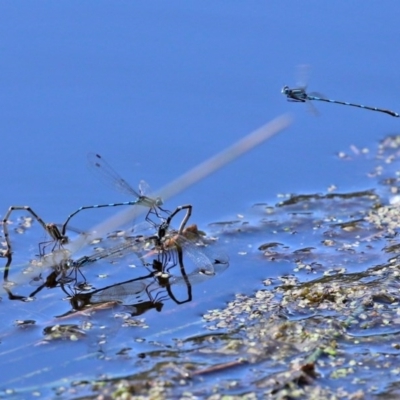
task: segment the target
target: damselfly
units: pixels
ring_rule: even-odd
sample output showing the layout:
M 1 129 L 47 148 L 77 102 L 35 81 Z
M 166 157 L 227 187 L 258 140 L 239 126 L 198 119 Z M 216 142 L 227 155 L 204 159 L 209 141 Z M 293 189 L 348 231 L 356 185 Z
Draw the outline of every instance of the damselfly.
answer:
M 400 115 L 393 111 L 385 109 L 357 104 L 346 102 L 329 99 L 323 97 L 315 96 L 311 94 L 307 94 L 305 87 L 289 88 L 288 86 L 284 86 L 280 92 L 286 96 L 288 101 L 297 102 L 303 102 L 315 100 L 338 104 L 343 105 L 351 106 L 384 113 L 388 114 L 395 117 L 399 117 Z
M 145 195 L 148 185 L 143 181 L 140 182 L 139 188 L 139 192 L 132 188 L 106 161 L 101 155 L 93 153 L 88 153 L 88 164 L 92 171 L 93 171 L 105 182 L 121 192 L 128 195 L 132 196 L 136 199 L 132 201 L 96 205 L 84 206 L 81 207 L 71 214 L 68 217 L 62 227 L 61 234 L 65 234 L 69 222 L 75 215 L 84 210 L 108 207 L 141 205 L 150 208 L 146 216 L 146 221 L 151 221 L 149 216 L 152 212 L 158 217 L 160 217 L 158 210 L 168 213 L 169 212 L 161 208 L 163 202 L 160 197 L 152 198 Z
M 146 236 L 139 235 L 132 237 L 126 237 L 125 242 L 97 252 L 89 256 L 83 256 L 75 261 L 67 260 L 64 263 L 66 267 L 78 268 L 112 256 L 122 256 L 128 252 L 138 254 L 143 253 L 149 242 L 155 242 L 160 253 L 161 253 L 162 242 L 167 236 L 173 218 L 182 210 L 187 210 L 185 216 L 181 222 L 179 229 L 178 234 L 183 233 L 187 222 L 191 215 L 192 209 L 192 205 L 185 205 L 181 206 L 178 206 L 175 211 L 168 216 L 158 227 L 156 235 Z M 135 226 L 134 231 L 137 230 Z
M 187 228 L 183 230 L 184 225 L 187 221 L 191 212 L 191 206 L 188 205 L 179 207 L 171 214 L 171 218 L 187 206 L 187 212 L 179 230 L 178 231 L 168 230 L 170 222 L 170 218 L 166 219 L 165 226 L 161 224 L 156 236 L 147 239 L 154 242 L 154 248 L 141 258 L 147 257 L 155 253 L 159 255 L 158 259 L 168 271 L 178 264 L 183 265 L 182 259 L 184 255 L 188 257 L 196 268 L 195 269 L 197 277 L 202 277 L 215 274 L 215 269 L 216 265 L 228 267 L 229 263 L 228 257 L 222 254 L 215 254 L 211 252 L 204 245 L 204 243 L 199 243 L 203 246 L 196 245 L 195 241 L 187 239 L 188 236 L 194 237 L 198 239 L 200 237 L 196 225 Z
M 210 251 L 200 239 L 200 234 L 195 225 L 183 229 L 190 215 L 191 209 L 191 205 L 179 206 L 164 223 L 159 227 L 159 231 L 157 235 L 149 236 L 138 236 L 125 238 L 125 242 L 93 254 L 88 256 L 84 256 L 76 260 L 68 260 L 63 263 L 66 269 L 79 269 L 82 267 L 113 256 L 120 257 L 124 257 L 130 254 L 134 255 L 142 262 L 144 266 L 154 271 L 156 266 L 162 266 L 162 270 L 157 271 L 157 275 L 162 276 L 164 272 L 168 272 L 177 265 L 183 264 L 183 258 L 186 258 L 196 276 L 196 280 L 201 281 L 215 274 L 216 265 L 221 269 L 228 267 L 228 257 L 222 254 Z M 185 209 L 187 211 L 185 216 L 178 231 L 173 230 L 169 228 L 172 218 L 180 211 Z
M 62 245 L 68 243 L 68 237 L 58 229 L 57 225 L 53 223 L 45 223 L 43 219 L 35 212 L 34 212 L 32 208 L 28 206 L 11 206 L 2 221 L 3 225 L 3 230 L 6 242 L 7 249 L 4 255 L 6 257 L 11 258 L 12 254 L 12 250 L 10 237 L 8 229 L 9 219 L 12 212 L 18 210 L 22 211 L 26 211 L 31 214 L 34 219 L 41 225 L 46 232 L 51 238 L 51 241 L 43 242 L 39 244 L 39 253 L 41 257 L 44 252 L 45 247 L 50 243 L 54 243 L 52 251 L 56 248 L 57 245 Z

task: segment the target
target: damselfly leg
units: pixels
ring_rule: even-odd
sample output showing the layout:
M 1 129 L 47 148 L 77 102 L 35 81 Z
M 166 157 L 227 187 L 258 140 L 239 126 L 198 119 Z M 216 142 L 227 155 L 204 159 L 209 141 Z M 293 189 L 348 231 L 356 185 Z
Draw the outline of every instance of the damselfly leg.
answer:
M 186 210 L 186 214 L 181 222 L 178 232 L 179 236 L 183 231 L 192 213 L 192 205 L 187 204 L 187 205 L 178 206 L 175 211 L 170 214 L 167 219 L 158 226 L 157 235 L 154 237 L 157 245 L 161 245 L 162 241 L 166 235 L 170 227 L 172 219 L 182 210 Z

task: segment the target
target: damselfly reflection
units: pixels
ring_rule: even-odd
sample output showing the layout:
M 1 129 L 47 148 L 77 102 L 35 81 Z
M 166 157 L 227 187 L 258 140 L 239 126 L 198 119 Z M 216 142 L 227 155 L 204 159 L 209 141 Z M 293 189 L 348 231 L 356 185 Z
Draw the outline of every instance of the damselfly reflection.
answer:
M 58 264 L 53 266 L 52 270 L 44 279 L 41 271 L 30 280 L 30 286 L 36 286 L 36 288 L 26 295 L 16 295 L 11 291 L 14 287 L 14 282 L 9 282 L 8 278 L 9 268 L 11 264 L 11 259 L 9 259 L 4 270 L 4 279 L 3 288 L 7 293 L 10 300 L 16 300 L 29 301 L 31 300 L 44 289 L 53 289 L 58 287 L 64 290 L 65 285 L 72 285 L 82 287 L 86 284 L 85 277 L 79 268 L 71 268 L 63 261 Z M 83 281 L 78 282 L 80 277 Z
M 69 221 L 80 212 L 84 210 L 108 207 L 127 206 L 142 206 L 150 208 L 146 216 L 146 221 L 152 222 L 149 215 L 154 214 L 159 218 L 161 217 L 160 212 L 169 213 L 168 211 L 162 208 L 163 202 L 161 198 L 152 198 L 146 195 L 148 188 L 147 182 L 141 181 L 139 185 L 139 192 L 132 188 L 111 166 L 101 155 L 93 153 L 88 153 L 88 164 L 91 170 L 102 180 L 117 190 L 129 196 L 132 196 L 136 199 L 132 201 L 113 203 L 85 206 L 81 207 L 71 214 L 69 215 L 62 228 L 62 234 L 65 234 Z
M 8 294 L 11 300 L 17 299 L 25 301 L 29 301 L 39 292 L 46 288 L 54 288 L 60 285 L 60 283 L 67 283 L 77 280 L 77 276 L 82 273 L 77 269 L 64 269 L 65 258 L 54 264 L 46 278 L 43 277 L 47 275 L 40 268 L 33 265 L 28 266 L 23 272 L 22 274 L 15 275 L 9 280 L 9 274 L 12 262 L 12 258 L 7 258 L 7 262 L 3 269 L 3 283 L 2 287 Z M 37 288 L 27 295 L 22 295 L 14 296 L 11 290 L 22 285 L 26 286 L 29 283 L 28 290 L 33 286 Z M 62 269 L 59 265 L 63 265 Z
M 112 306 L 119 305 L 128 307 L 129 312 L 134 316 L 140 315 L 153 308 L 157 311 L 161 311 L 164 303 L 169 297 L 164 289 L 158 290 L 152 287 L 155 283 L 151 280 L 152 276 L 150 273 L 149 275 L 112 285 L 86 293 L 80 293 L 70 296 L 70 302 L 72 309 L 66 313 L 58 317 L 60 318 L 75 314 L 78 312 L 97 309 L 103 306 Z
M 157 259 L 153 259 L 151 264 L 146 262 L 147 274 L 140 277 L 121 282 L 98 289 L 87 292 L 76 291 L 76 293 L 69 298 L 73 310 L 59 317 L 64 317 L 80 311 L 97 307 L 102 304 L 116 304 L 127 306 L 132 316 L 137 316 L 151 309 L 161 311 L 164 303 L 169 298 L 177 304 L 183 304 L 192 301 L 192 285 L 205 281 L 226 269 L 229 266 L 227 262 L 219 262 L 214 265 L 212 269 L 212 274 L 205 270 L 205 266 L 196 268 L 189 273 L 187 273 L 185 262 L 186 251 L 179 247 L 174 248 L 178 256 L 169 258 L 163 257 L 168 264 L 168 267 Z M 179 287 L 185 288 L 186 295 L 182 298 L 179 294 Z M 67 293 L 64 286 L 61 288 Z M 206 263 L 210 264 L 209 258 Z M 170 264 L 175 261 L 175 265 Z

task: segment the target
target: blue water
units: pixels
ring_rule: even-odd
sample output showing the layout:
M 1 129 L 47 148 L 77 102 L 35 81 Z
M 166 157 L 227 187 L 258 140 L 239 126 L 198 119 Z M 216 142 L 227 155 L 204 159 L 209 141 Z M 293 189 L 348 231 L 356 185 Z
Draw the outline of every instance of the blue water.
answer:
M 10 205 L 29 205 L 47 221 L 61 222 L 79 206 L 130 200 L 97 180 L 86 167 L 86 154 L 91 151 L 102 154 L 119 173 L 135 187 L 144 178 L 155 190 L 276 116 L 290 111 L 296 120 L 289 129 L 168 202 L 165 207 L 172 209 L 178 204 L 189 203 L 194 205 L 193 220 L 203 227 L 212 222 L 233 219 L 256 202 L 277 203 L 277 193 L 322 193 L 333 183 L 343 192 L 371 188 L 362 163 L 337 162 L 335 154 L 352 146 L 372 146 L 388 133 L 397 133 L 400 120 L 383 114 L 330 104 L 316 104 L 320 116 L 311 115 L 304 104 L 288 103 L 280 92 L 283 85 L 296 86 L 296 65 L 312 65 L 308 91 L 318 91 L 331 98 L 400 111 L 400 85 L 398 59 L 398 2 L 372 3 L 355 0 L 351 2 L 238 1 L 222 2 L 191 1 L 112 2 L 42 1 L 31 5 L 15 2 L 1 2 L 0 7 L 0 109 L 2 189 L 0 201 L 0 215 L 4 215 Z M 74 222 L 77 228 L 86 229 L 116 210 L 98 210 L 80 214 Z M 28 335 L 32 342 L 42 335 L 39 328 Z M 20 333 L 9 338 L 12 347 L 19 342 Z M 248 276 L 245 281 L 250 291 L 254 288 Z M 196 293 L 208 293 L 204 285 Z M 191 304 L 182 308 L 191 311 Z M 262 270 L 256 278 L 265 276 Z
M 287 103 L 280 92 L 282 85 L 296 85 L 296 65 L 306 63 L 312 65 L 309 88 L 337 98 L 400 111 L 396 36 L 398 3 L 394 1 L 366 5 L 360 1 L 337 4 L 282 2 L 221 3 L 209 2 L 124 2 L 117 5 L 107 2 L 43 2 L 30 7 L 15 2 L 2 2 L 0 12 L 1 57 L 0 96 L 0 121 L 2 133 L 2 150 L 3 188 L 0 208 L 3 215 L 10 204 L 31 205 L 49 221 L 60 221 L 79 205 L 120 200 L 121 196 L 95 180 L 85 166 L 88 151 L 102 153 L 122 175 L 135 186 L 143 178 L 156 189 L 280 113 L 291 111 L 297 119 L 292 128 L 171 201 L 170 208 L 179 203 L 192 202 L 195 208 L 194 219 L 204 221 L 233 216 L 253 202 L 275 197 L 277 193 L 324 189 L 329 182 L 349 186 L 347 166 L 333 168 L 334 154 L 352 144 L 367 145 L 396 130 L 398 120 L 385 115 L 328 104 L 318 104 L 320 117 L 311 116 L 305 105 Z M 96 217 L 87 214 L 90 223 L 96 222 Z

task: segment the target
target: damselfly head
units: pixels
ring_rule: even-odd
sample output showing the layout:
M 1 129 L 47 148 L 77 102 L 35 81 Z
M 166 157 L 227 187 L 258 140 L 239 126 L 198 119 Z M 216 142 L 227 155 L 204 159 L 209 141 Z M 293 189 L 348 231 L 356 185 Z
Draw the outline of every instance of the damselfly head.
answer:
M 72 259 L 68 258 L 69 259 L 61 260 L 61 262 L 59 264 L 55 265 L 55 268 L 57 268 L 61 270 L 65 270 L 70 268 L 74 266 L 75 264 L 75 263 Z
M 199 270 L 199 274 L 211 276 L 214 276 L 215 274 L 215 273 L 212 269 L 212 271 L 204 269 L 205 268 L 200 268 Z
M 162 206 L 163 204 L 163 199 L 161 197 L 157 197 L 155 200 L 155 205 L 158 206 Z
M 289 92 L 289 87 L 286 85 L 282 88 L 281 93 L 287 95 Z
M 56 224 L 52 223 L 47 223 L 46 226 L 48 234 L 52 237 L 53 240 L 60 242 L 60 244 L 67 244 L 68 242 L 68 237 L 62 234 L 58 228 Z

